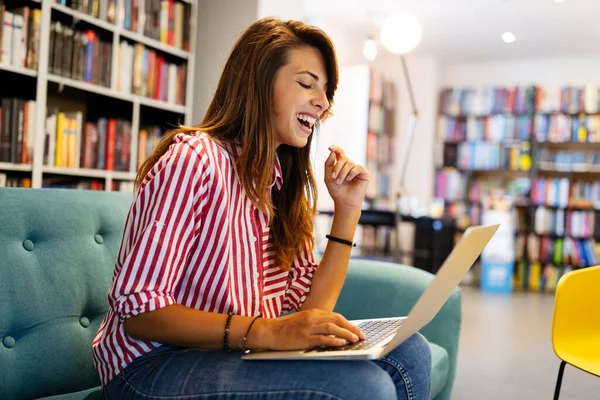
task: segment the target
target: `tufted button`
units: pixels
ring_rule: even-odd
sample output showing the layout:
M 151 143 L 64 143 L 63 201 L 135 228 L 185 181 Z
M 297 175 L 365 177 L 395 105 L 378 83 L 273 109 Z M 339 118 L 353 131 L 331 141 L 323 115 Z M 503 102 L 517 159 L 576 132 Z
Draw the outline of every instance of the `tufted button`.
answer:
M 3 338 L 2 342 L 3 344 L 6 348 L 10 348 L 14 347 L 15 343 L 15 339 L 14 338 L 10 336 L 7 336 Z
M 90 323 L 89 319 L 86 317 L 81 317 L 79 321 L 82 327 L 86 328 L 89 327 Z
M 104 240 L 102 236 L 100 234 L 96 234 L 94 237 L 95 241 L 99 244 L 103 244 Z
M 23 241 L 23 247 L 28 251 L 32 251 L 34 249 L 34 245 L 32 241 L 28 239 L 27 239 Z

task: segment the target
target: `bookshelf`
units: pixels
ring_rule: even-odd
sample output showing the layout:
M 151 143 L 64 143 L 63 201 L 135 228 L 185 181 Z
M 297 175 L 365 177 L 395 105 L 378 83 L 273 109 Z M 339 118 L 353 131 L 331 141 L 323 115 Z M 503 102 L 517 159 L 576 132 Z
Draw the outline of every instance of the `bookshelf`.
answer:
M 366 200 L 372 208 L 379 209 L 394 210 L 393 195 L 390 190 L 394 176 L 396 128 L 397 104 L 398 93 L 394 82 L 385 78 L 382 74 L 371 68 L 370 75 L 366 156 L 366 166 L 373 175 L 367 190 Z
M 0 111 L 0 121 L 7 123 L 5 128 L 0 122 L 0 185 L 17 185 L 36 188 L 55 186 L 64 187 L 78 187 L 77 181 L 83 182 L 80 187 L 107 190 L 130 190 L 142 157 L 147 157 L 164 131 L 180 123 L 191 124 L 195 58 L 197 1 L 184 0 L 0 0 L 0 17 L 5 24 L 10 19 L 12 29 L 0 29 L 0 76 L 3 81 L 14 81 L 21 90 L 0 87 L 0 98 L 10 111 Z M 57 125 L 58 113 L 65 124 L 62 129 Z M 18 115 L 18 121 L 9 123 L 11 115 Z M 139 137 L 142 130 L 144 136 L 143 143 Z M 63 154 L 56 159 L 54 151 Z M 58 145 L 58 129 L 62 132 Z
M 472 88 L 444 88 L 440 94 L 438 137 L 438 161 L 435 183 L 436 196 L 445 200 L 445 215 L 455 218 L 458 226 L 457 238 L 467 226 L 479 224 L 489 195 L 494 190 L 500 188 L 514 200 L 516 213 L 514 287 L 518 289 L 553 292 L 561 275 L 573 269 L 594 265 L 600 260 L 600 247 L 595 243 L 600 241 L 600 104 L 599 87 L 594 85 L 574 86 L 555 86 L 545 87 L 538 86 L 516 87 L 493 87 L 476 90 Z

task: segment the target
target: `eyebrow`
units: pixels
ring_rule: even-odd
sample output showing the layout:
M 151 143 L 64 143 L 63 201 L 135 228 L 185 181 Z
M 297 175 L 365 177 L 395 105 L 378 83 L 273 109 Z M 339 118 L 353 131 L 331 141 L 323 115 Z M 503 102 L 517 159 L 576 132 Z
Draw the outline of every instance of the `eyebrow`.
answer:
M 319 81 L 319 76 L 309 71 L 305 70 L 306 71 L 301 71 L 296 74 L 296 75 L 303 74 L 307 74 L 309 75 L 317 81 Z M 329 85 L 328 84 L 326 81 L 325 86 Z

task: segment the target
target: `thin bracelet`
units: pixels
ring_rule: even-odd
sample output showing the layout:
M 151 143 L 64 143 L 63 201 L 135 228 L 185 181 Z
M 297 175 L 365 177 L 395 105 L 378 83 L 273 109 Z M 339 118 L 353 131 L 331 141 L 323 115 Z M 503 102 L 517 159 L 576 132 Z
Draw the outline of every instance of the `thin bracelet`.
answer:
M 245 344 L 249 333 L 255 321 L 262 317 L 259 315 L 253 319 L 248 328 L 239 346 L 243 353 L 244 352 L 246 354 L 250 353 L 251 350 L 245 348 Z
M 347 245 L 352 247 L 356 247 L 356 243 L 351 241 L 347 240 L 332 236 L 327 234 L 326 237 L 328 239 L 332 241 Z
M 233 314 L 234 313 L 230 312 L 229 311 L 228 316 L 226 323 L 224 337 L 224 341 L 223 350 L 226 352 L 231 352 L 231 350 L 228 344 L 228 339 L 230 326 Z

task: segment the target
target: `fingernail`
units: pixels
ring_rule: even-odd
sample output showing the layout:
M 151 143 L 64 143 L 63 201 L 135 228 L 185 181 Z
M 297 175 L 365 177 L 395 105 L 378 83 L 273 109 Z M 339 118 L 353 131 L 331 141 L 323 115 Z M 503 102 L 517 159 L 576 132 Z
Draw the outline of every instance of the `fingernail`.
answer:
M 365 338 L 366 340 L 366 336 L 361 330 L 360 334 L 360 338 L 364 340 Z
M 358 341 L 359 339 L 357 335 L 353 334 L 352 337 L 354 342 Z
M 338 179 L 337 182 L 338 185 L 342 183 L 342 180 L 340 179 Z
M 336 171 L 335 173 L 334 171 L 332 174 L 332 179 L 336 179 L 337 175 Z
M 347 340 L 343 339 L 338 339 L 338 343 L 341 345 L 346 345 L 348 343 Z
M 348 181 L 352 180 L 351 179 L 351 177 L 349 176 L 345 179 Z

